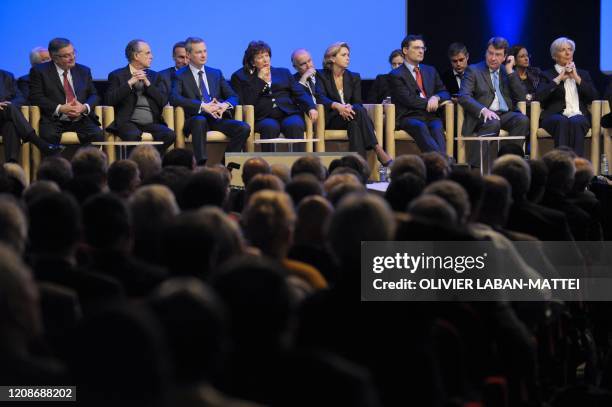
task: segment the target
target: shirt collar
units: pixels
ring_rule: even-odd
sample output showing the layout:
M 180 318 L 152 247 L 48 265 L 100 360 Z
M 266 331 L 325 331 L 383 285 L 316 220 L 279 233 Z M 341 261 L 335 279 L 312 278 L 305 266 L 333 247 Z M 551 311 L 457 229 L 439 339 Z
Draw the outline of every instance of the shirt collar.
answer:
M 65 70 L 61 68 L 56 64 L 54 63 L 55 66 L 57 71 L 60 76 L 63 76 L 64 71 Z
M 410 70 L 411 73 L 414 73 L 414 69 L 417 67 L 421 68 L 420 67 L 417 63 L 417 65 L 413 65 L 411 64 L 407 61 L 404 62 L 404 63 L 406 67 Z
M 201 69 L 201 71 L 205 71 L 205 66 L 201 66 L 203 67 L 200 69 L 196 68 L 195 66 L 190 63 L 189 65 L 190 69 L 194 75 L 198 75 L 198 73 Z M 205 72 L 204 73 L 205 75 Z
M 555 64 L 554 66 L 555 70 L 559 73 L 562 73 L 565 69 L 565 67 L 558 65 L 560 64 Z

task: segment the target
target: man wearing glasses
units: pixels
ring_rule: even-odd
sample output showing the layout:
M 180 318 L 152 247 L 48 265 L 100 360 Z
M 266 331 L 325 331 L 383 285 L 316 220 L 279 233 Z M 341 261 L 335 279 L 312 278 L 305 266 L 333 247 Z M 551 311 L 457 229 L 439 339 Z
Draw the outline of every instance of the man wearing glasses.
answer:
M 422 63 L 426 49 L 422 35 L 408 35 L 403 40 L 401 46 L 405 62 L 389 74 L 389 84 L 391 89 L 392 99 L 396 106 L 396 126 L 410 134 L 422 152 L 436 151 L 446 155 L 446 146 L 442 121 L 438 113 L 441 103 L 450 99 L 450 95 L 442 82 L 439 74 L 435 68 Z
M 41 111 L 40 136 L 47 141 L 54 144 L 59 144 L 62 132 L 76 132 L 81 144 L 88 144 L 92 142 L 104 140 L 98 119 L 94 112 L 95 107 L 100 101 L 93 83 L 90 68 L 76 63 L 76 53 L 72 44 L 67 38 L 56 38 L 50 41 L 48 48 L 52 60 L 32 67 L 30 73 L 30 99 L 32 104 L 39 106 Z

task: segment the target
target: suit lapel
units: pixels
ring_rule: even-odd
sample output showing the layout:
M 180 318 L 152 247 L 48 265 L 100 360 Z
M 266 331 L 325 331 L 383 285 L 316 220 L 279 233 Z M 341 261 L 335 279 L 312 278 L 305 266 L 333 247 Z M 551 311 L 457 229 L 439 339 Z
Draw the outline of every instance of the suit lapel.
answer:
M 352 100 L 352 94 L 351 77 L 348 71 L 343 72 L 343 85 L 344 99 L 348 104 L 348 101 Z
M 49 65 L 49 74 L 52 79 L 52 80 L 56 85 L 58 89 L 64 96 L 64 101 L 66 96 L 65 93 L 63 84 L 58 74 L 57 69 L 54 63 L 52 61 Z
M 196 82 L 192 72 L 190 66 L 188 65 L 185 70 L 185 71 L 183 75 L 186 76 L 186 80 L 190 85 L 193 91 L 197 98 L 201 100 L 202 96 L 197 83 Z
M 484 67 L 481 71 L 481 75 L 483 76 L 485 81 L 491 90 L 495 93 L 495 89 L 492 82 L 491 77 L 491 75 L 488 67 L 485 62 Z
M 208 84 L 208 89 L 209 95 L 211 99 L 217 97 L 216 92 L 215 94 L 214 89 L 216 89 L 216 79 L 211 73 L 209 69 L 205 67 L 206 76 Z
M 401 73 L 407 83 L 412 86 L 413 89 L 419 94 L 420 94 L 420 90 L 418 90 L 418 85 L 415 79 L 410 71 L 406 66 L 406 64 L 402 65 Z

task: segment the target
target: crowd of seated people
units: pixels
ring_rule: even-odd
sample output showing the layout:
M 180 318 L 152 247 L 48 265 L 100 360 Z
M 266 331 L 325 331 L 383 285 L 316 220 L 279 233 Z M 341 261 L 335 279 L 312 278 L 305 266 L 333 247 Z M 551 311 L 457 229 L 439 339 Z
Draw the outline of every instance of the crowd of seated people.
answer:
M 362 241 L 423 240 L 493 241 L 519 275 L 553 278 L 562 274 L 565 262 L 572 261 L 586 268 L 590 260 L 579 241 L 609 239 L 612 233 L 609 209 L 612 185 L 594 182 L 591 164 L 568 149 L 555 149 L 539 160 L 527 161 L 510 148 L 503 149 L 489 176 L 448 163 L 438 152 L 398 156 L 391 166 L 391 182 L 384 196 L 367 190 L 368 163 L 358 154 L 343 156 L 326 168 L 315 155 L 303 155 L 290 169 L 271 166 L 263 157 L 253 157 L 243 165 L 244 191 L 230 188 L 232 174 L 224 166 L 197 167 L 191 150 L 175 149 L 162 158 L 153 145 L 135 147 L 129 158 L 108 165 L 106 155 L 95 147 L 81 147 L 70 162 L 61 157 L 47 157 L 39 167 L 36 181 L 28 185 L 20 167 L 9 162 L 0 168 L 0 380 L 3 385 L 76 385 L 78 401 L 93 406 L 314 406 L 482 405 L 487 406 L 574 406 L 609 405 L 612 401 L 609 307 L 606 303 L 562 302 L 543 293 L 540 301 L 527 303 L 493 302 L 360 302 L 360 249 Z M 573 249 L 561 259 L 544 250 L 534 257 L 515 249 L 515 241 L 565 240 Z

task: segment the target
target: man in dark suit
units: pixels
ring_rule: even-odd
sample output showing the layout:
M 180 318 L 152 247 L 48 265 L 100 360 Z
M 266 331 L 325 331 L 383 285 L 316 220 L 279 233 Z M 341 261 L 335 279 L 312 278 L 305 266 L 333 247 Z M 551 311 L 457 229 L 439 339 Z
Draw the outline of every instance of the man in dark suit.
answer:
M 466 72 L 459 93 L 459 102 L 466 112 L 462 131 L 464 136 L 470 136 L 475 132 L 480 136 L 499 136 L 500 129 L 508 130 L 509 136 L 527 136 L 529 128 L 529 118 L 516 110 L 516 103 L 525 100 L 526 95 L 517 73 L 513 70 L 514 62 L 514 56 L 508 56 L 505 68 L 501 66 L 506 60 L 507 51 L 509 46 L 507 40 L 501 37 L 492 37 L 488 43 L 484 61 L 471 66 Z M 471 165 L 478 166 L 480 161 L 478 150 L 473 143 L 468 143 L 468 160 Z
M 40 136 L 44 139 L 54 144 L 59 144 L 63 132 L 76 132 L 82 145 L 97 141 L 104 141 L 98 118 L 93 110 L 100 101 L 93 83 L 90 68 L 76 63 L 76 55 L 73 45 L 67 38 L 56 38 L 50 41 L 48 48 L 51 55 L 52 61 L 33 66 L 30 72 L 30 100 L 33 105 L 39 106 L 41 111 Z
M 190 61 L 189 65 L 184 67 L 177 71 L 173 83 L 170 99 L 172 105 L 182 107 L 185 111 L 185 134 L 191 134 L 194 153 L 198 165 L 204 165 L 207 159 L 206 148 L 206 135 L 209 130 L 219 131 L 223 133 L 230 139 L 226 151 L 231 152 L 241 151 L 250 133 L 250 126 L 243 122 L 230 119 L 230 112 L 238 103 L 238 98 L 236 94 L 225 80 L 220 70 L 205 66 L 207 59 L 207 48 L 205 43 L 201 38 L 191 37 L 186 40 L 185 45 Z
M 465 45 L 461 43 L 456 42 L 449 45 L 447 54 L 452 68 L 444 72 L 441 77 L 444 84 L 454 101 L 456 101 L 459 93 L 459 91 L 466 69 L 468 69 L 469 54 Z
M 612 113 L 607 113 L 609 114 L 604 115 L 601 120 L 601 125 L 605 128 L 612 128 Z M 612 110 L 612 78 L 611 78 L 608 83 L 607 89 L 606 90 L 604 94 L 604 98 L 607 99 L 610 105 L 610 106 Z
M 30 53 L 29 57 L 30 63 L 32 67 L 41 63 L 47 62 L 51 60 L 49 52 L 46 48 L 40 47 L 35 47 Z M 17 84 L 27 103 L 29 104 L 29 91 L 30 83 L 29 74 L 19 77 L 17 81 Z
M 160 153 L 164 152 L 168 147 L 174 143 L 175 135 L 173 131 L 167 127 L 162 118 L 162 110 L 167 101 L 167 97 L 160 88 L 162 79 L 156 72 L 149 69 L 153 58 L 150 46 L 142 40 L 131 40 L 126 47 L 125 54 L 128 61 L 128 66 L 111 72 L 108 77 L 109 87 L 106 94 L 106 102 L 115 108 L 115 121 L 109 126 L 108 130 L 116 134 L 124 141 L 141 141 L 143 132 L 151 133 L 155 141 L 162 141 L 163 145 L 159 146 Z
M 0 134 L 2 137 L 5 153 L 5 162 L 17 162 L 20 145 L 20 138 L 24 143 L 31 142 L 39 148 L 44 155 L 61 151 L 61 148 L 57 146 L 52 146 L 37 136 L 34 130 L 21 112 L 20 107 L 26 102 L 20 91 L 12 74 L 4 70 L 0 70 Z
M 176 71 L 188 65 L 189 59 L 187 52 L 185 48 L 185 41 L 180 41 L 174 44 L 172 53 L 172 57 L 176 65 L 173 66 L 158 72 L 158 73 L 162 78 L 163 90 L 168 97 L 172 89 L 172 81 L 175 75 Z
M 446 150 L 443 125 L 438 113 L 441 102 L 448 101 L 450 96 L 443 84 L 437 71 L 434 67 L 422 64 L 426 48 L 422 36 L 416 35 L 409 35 L 402 40 L 401 48 L 406 62 L 389 73 L 389 83 L 392 94 L 392 99 L 396 106 L 396 126 L 410 134 L 422 152 L 437 151 L 445 155 Z
M 291 56 L 292 65 L 297 71 L 294 75 L 295 80 L 303 87 L 306 93 L 312 97 L 314 103 L 316 104 L 315 88 L 317 80 L 317 71 L 314 66 L 311 55 L 306 49 L 301 48 L 294 51 Z

